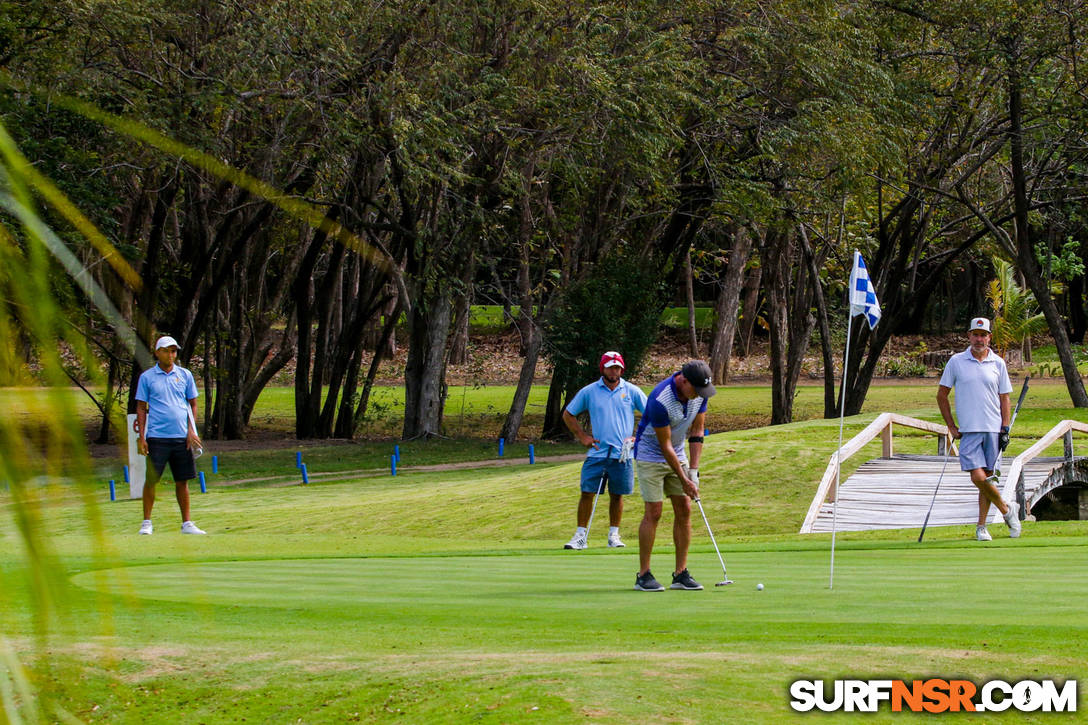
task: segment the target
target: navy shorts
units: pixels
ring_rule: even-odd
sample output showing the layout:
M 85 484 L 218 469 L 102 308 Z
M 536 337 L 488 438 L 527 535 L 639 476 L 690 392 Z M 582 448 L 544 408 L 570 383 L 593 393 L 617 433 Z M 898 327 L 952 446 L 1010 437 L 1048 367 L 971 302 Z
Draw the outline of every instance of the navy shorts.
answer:
M 597 493 L 601 485 L 606 481 L 609 493 L 616 495 L 627 495 L 633 493 L 634 479 L 634 469 L 633 460 L 622 464 L 617 458 L 593 457 L 586 457 L 581 470 L 581 491 L 588 493 Z
M 192 453 L 188 448 L 186 438 L 158 438 L 148 437 L 147 441 L 149 452 L 148 457 L 153 465 L 149 469 L 149 481 L 153 483 L 158 481 L 169 462 L 173 479 L 177 482 L 190 480 L 197 477 L 195 462 Z

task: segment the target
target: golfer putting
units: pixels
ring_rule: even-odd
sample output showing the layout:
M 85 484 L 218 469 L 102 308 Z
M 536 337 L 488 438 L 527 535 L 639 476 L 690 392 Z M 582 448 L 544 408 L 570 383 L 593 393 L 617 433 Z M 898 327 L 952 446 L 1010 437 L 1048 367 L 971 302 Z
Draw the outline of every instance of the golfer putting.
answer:
M 975 538 L 979 541 L 991 541 L 992 537 L 986 528 L 990 505 L 996 505 L 1007 524 L 1010 538 L 1020 537 L 1021 529 L 1016 501 L 1003 501 L 995 483 L 994 470 L 999 457 L 1008 445 L 1011 420 L 1010 394 L 1013 390 L 1005 362 L 990 349 L 991 325 L 987 318 L 977 317 L 971 320 L 968 333 L 970 343 L 967 350 L 953 355 L 945 366 L 938 388 L 937 403 L 951 436 L 960 440 L 959 451 L 961 470 L 969 473 L 973 484 L 978 488 L 979 512 Z M 953 420 L 948 394 L 954 387 L 956 416 Z
M 158 338 L 154 353 L 158 363 L 142 373 L 138 381 L 136 394 L 138 435 L 137 448 L 140 454 L 150 458 L 142 497 L 144 517 L 138 533 L 150 536 L 153 532 L 151 514 L 155 499 L 155 486 L 168 463 L 175 482 L 175 493 L 182 519 L 181 533 L 186 534 L 205 534 L 190 518 L 190 501 L 188 481 L 196 477 L 194 454 L 202 445 L 196 429 L 195 417 L 198 392 L 191 372 L 175 364 L 179 346 L 173 337 L 165 336 Z
M 705 362 L 694 360 L 685 364 L 681 370 L 659 383 L 650 395 L 636 435 L 635 456 L 641 493 L 644 500 L 644 515 L 639 528 L 639 567 L 634 588 L 641 591 L 663 591 L 664 587 L 650 572 L 650 561 L 665 496 L 671 501 L 674 513 L 673 536 L 675 548 L 675 565 L 670 589 L 702 590 L 703 586 L 694 579 L 687 569 L 687 558 L 691 537 L 691 500 L 699 498 L 698 469 L 703 445 L 707 400 L 716 393 L 709 367 Z M 684 450 L 685 437 L 688 443 L 688 455 Z
M 619 532 L 623 509 L 623 496 L 633 492 L 634 468 L 631 452 L 635 410 L 644 411 L 647 398 L 642 390 L 621 377 L 625 362 L 619 352 L 610 351 L 603 354 L 599 363 L 600 379 L 580 389 L 563 412 L 563 420 L 576 439 L 589 450 L 581 469 L 581 492 L 578 505 L 576 531 L 564 548 L 570 550 L 587 549 L 589 529 L 599 495 L 607 486 L 609 493 L 609 519 L 608 546 L 614 548 L 625 547 Z M 576 417 L 588 410 L 593 435 L 587 432 Z

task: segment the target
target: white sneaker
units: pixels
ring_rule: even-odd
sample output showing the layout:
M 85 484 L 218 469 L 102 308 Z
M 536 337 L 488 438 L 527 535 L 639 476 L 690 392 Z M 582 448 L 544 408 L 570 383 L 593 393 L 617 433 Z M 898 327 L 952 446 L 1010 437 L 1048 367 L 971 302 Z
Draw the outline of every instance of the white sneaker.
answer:
M 572 538 L 564 547 L 564 549 L 573 550 L 582 550 L 587 548 L 587 538 L 586 534 L 576 532 Z
M 981 541 L 992 541 L 992 537 L 987 530 L 986 525 L 976 525 L 976 540 Z
M 153 526 L 151 520 L 143 520 L 138 533 L 141 535 L 151 535 L 153 532 Z
M 202 535 L 206 533 L 206 532 L 200 529 L 191 521 L 187 521 L 182 523 L 181 529 L 181 533 L 186 534 L 197 534 Z
M 608 546 L 611 548 L 624 548 L 626 544 L 622 541 L 618 532 L 614 533 L 610 533 L 608 536 Z
M 1018 515 L 1019 510 L 1017 501 L 1007 502 L 1008 512 L 1003 516 L 1004 520 L 1008 527 L 1009 531 L 1010 538 L 1017 538 L 1020 536 L 1022 527 Z

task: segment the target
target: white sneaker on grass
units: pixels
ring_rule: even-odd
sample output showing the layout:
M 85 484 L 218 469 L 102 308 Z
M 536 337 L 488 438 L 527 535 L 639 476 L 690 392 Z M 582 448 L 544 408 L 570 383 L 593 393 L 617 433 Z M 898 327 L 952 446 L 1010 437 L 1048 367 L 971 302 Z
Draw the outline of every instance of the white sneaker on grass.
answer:
M 151 535 L 153 532 L 153 526 L 151 520 L 143 520 L 138 533 L 141 535 Z
M 181 533 L 186 534 L 198 534 L 202 535 L 206 533 L 206 532 L 200 529 L 191 521 L 184 521 L 181 527 Z
M 992 541 L 992 537 L 989 533 L 985 525 L 976 525 L 976 540 L 981 541 Z
M 1008 512 L 1003 516 L 1004 520 L 1008 527 L 1009 531 L 1010 538 L 1017 538 L 1020 536 L 1022 527 L 1018 515 L 1019 509 L 1017 501 L 1007 502 Z
M 573 550 L 582 550 L 587 548 L 587 535 L 582 532 L 576 532 L 570 541 L 564 545 L 564 549 Z
M 612 533 L 610 532 L 608 536 L 608 546 L 611 548 L 621 548 L 625 547 L 625 543 L 621 539 L 620 534 L 617 532 Z

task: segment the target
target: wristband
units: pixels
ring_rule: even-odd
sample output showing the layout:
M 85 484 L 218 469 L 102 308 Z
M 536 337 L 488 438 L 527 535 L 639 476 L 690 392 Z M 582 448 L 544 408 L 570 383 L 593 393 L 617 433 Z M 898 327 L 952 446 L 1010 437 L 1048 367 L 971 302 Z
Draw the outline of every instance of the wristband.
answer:
M 688 443 L 704 443 L 704 436 L 692 436 L 688 438 Z

